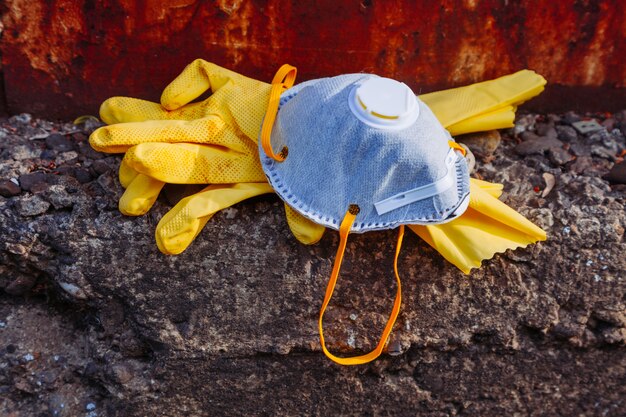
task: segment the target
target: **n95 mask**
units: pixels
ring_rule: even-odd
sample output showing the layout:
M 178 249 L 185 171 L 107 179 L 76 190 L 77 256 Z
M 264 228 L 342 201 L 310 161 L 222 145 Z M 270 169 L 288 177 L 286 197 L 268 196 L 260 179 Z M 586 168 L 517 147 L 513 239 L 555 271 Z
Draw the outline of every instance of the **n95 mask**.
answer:
M 416 97 L 407 85 L 397 81 L 366 74 L 352 74 L 310 81 L 292 88 L 296 68 L 283 66 L 275 76 L 259 143 L 261 164 L 271 186 L 288 205 L 305 217 L 319 224 L 340 231 L 340 242 L 318 321 L 322 351 L 332 360 L 342 365 L 356 365 L 372 361 L 381 354 L 398 315 L 401 302 L 401 285 L 397 265 L 405 224 L 437 224 L 451 221 L 465 211 L 469 202 L 469 174 L 462 148 L 454 142 L 427 106 Z M 394 263 L 397 290 L 392 311 L 377 346 L 369 353 L 351 357 L 338 357 L 326 349 L 323 331 L 323 316 L 332 296 L 340 270 L 349 233 L 394 228 L 400 226 Z
M 448 222 L 461 214 L 467 206 L 469 193 L 469 174 L 465 159 L 459 151 L 450 146 L 451 138 L 428 107 L 404 83 L 368 74 L 351 74 L 307 82 L 287 90 L 281 95 L 278 113 L 271 134 L 272 150 L 287 155 L 281 162 L 264 153 L 263 141 L 259 141 L 262 166 L 270 184 L 283 200 L 302 215 L 319 224 L 337 230 L 350 205 L 359 207 L 359 214 L 350 232 L 358 232 L 394 228 L 402 224 L 432 224 Z

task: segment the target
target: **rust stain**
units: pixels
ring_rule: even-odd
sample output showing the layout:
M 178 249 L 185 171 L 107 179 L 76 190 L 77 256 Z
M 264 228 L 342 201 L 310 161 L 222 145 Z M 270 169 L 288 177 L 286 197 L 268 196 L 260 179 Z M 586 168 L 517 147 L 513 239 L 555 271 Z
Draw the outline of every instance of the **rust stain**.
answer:
M 580 91 L 602 91 L 623 107 L 626 102 L 626 8 L 621 0 L 570 0 L 554 2 L 499 0 L 445 0 L 438 2 L 423 0 L 319 0 L 315 2 L 288 2 L 277 0 L 218 0 L 214 2 L 195 0 L 6 0 L 1 8 L 3 31 L 0 48 L 6 105 L 11 113 L 27 111 L 49 116 L 69 118 L 77 114 L 95 113 L 101 100 L 113 95 L 127 95 L 157 100 L 161 90 L 189 61 L 201 57 L 258 79 L 270 80 L 275 70 L 285 61 L 298 66 L 300 80 L 352 72 L 372 72 L 402 80 L 419 92 L 461 85 L 499 76 L 523 68 L 531 68 L 542 74 L 558 89 L 544 101 L 558 109 L 563 94 L 580 98 Z

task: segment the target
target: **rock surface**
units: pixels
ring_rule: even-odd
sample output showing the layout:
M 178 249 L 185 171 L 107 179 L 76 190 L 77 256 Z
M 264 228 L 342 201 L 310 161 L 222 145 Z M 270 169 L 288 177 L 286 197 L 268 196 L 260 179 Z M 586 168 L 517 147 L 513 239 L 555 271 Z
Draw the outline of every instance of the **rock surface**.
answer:
M 515 128 L 502 132 L 502 139 L 489 162 L 478 163 L 476 176 L 505 184 L 503 200 L 548 231 L 549 241 L 495 256 L 466 277 L 415 236 L 407 234 L 399 262 L 403 283 L 403 306 L 389 344 L 389 353 L 367 366 L 342 368 L 325 359 L 318 344 L 317 316 L 338 243 L 337 234 L 329 231 L 317 246 L 304 247 L 290 235 L 279 200 L 274 195 L 247 201 L 215 216 L 188 250 L 177 257 L 160 254 L 153 240 L 154 227 L 180 189 L 174 186 L 145 217 L 123 217 L 116 208 L 122 189 L 115 175 L 121 157 L 95 153 L 86 143 L 90 128 L 56 124 L 22 115 L 0 120 L 0 181 L 18 181 L 20 188 L 0 197 L 0 363 L 0 415 L 177 416 L 200 415 L 429 415 L 594 415 L 619 416 L 626 407 L 626 305 L 625 189 L 604 179 L 626 146 L 620 116 L 601 134 L 583 136 L 566 127 L 583 116 L 570 113 L 566 115 L 520 115 Z M 394 291 L 392 267 L 395 231 L 351 236 L 336 294 L 325 318 L 326 341 L 334 353 L 373 348 L 390 308 Z M 555 176 L 555 187 L 543 197 L 544 172 Z M 531 140 L 538 151 L 530 152 L 517 144 Z M 55 356 L 66 358 L 66 365 L 58 366 Z

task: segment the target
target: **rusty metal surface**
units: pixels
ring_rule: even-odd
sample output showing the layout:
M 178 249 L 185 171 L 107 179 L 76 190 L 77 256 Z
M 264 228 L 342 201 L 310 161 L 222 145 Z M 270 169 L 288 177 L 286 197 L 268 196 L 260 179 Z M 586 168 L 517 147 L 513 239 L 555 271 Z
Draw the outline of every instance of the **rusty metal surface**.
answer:
M 545 76 L 556 89 L 548 90 L 538 105 L 553 109 L 580 109 L 595 107 L 599 110 L 624 107 L 626 100 L 626 0 L 584 1 L 445 0 L 440 2 L 421 0 L 326 0 L 293 2 L 276 0 L 228 0 L 210 1 L 188 0 L 6 0 L 1 8 L 3 31 L 0 46 L 7 108 L 12 114 L 24 111 L 46 116 L 68 118 L 80 114 L 96 114 L 99 102 L 112 95 L 127 95 L 157 100 L 161 89 L 191 60 L 201 57 L 256 78 L 270 80 L 276 68 L 285 61 L 299 67 L 299 80 L 351 72 L 368 71 L 402 80 L 419 92 L 461 85 L 502 75 L 524 68 L 531 68 Z M 584 98 L 594 94 L 595 102 Z

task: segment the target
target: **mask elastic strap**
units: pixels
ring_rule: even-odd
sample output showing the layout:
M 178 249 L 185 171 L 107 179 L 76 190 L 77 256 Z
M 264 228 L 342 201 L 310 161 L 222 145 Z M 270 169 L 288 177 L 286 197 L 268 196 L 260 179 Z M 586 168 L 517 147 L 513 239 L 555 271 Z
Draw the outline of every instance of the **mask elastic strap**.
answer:
M 372 351 L 364 355 L 352 357 L 338 357 L 329 352 L 326 347 L 323 332 L 323 316 L 333 294 L 341 266 L 346 246 L 349 233 L 358 213 L 359 209 L 357 205 L 352 205 L 344 217 L 340 226 L 340 241 L 332 271 L 327 287 L 324 300 L 320 311 L 319 322 L 319 331 L 321 344 L 323 351 L 328 358 L 337 363 L 343 365 L 358 365 L 367 363 L 377 358 L 382 352 L 396 320 L 400 309 L 401 301 L 401 282 L 398 272 L 397 263 L 402 243 L 404 232 L 404 225 L 400 225 L 394 261 L 394 269 L 397 285 L 397 290 L 392 311 L 376 348 Z
M 466 150 L 458 143 L 454 141 L 450 140 L 449 139 L 448 143 L 450 147 L 461 152 L 463 156 L 466 156 Z
M 296 68 L 287 64 L 283 64 L 275 75 L 272 81 L 269 100 L 261 131 L 261 139 L 262 147 L 266 155 L 281 163 L 287 157 L 288 150 L 285 145 L 277 155 L 274 152 L 271 145 L 271 133 L 277 113 L 280 101 L 281 94 L 287 89 L 293 86 L 296 78 L 297 70 Z

